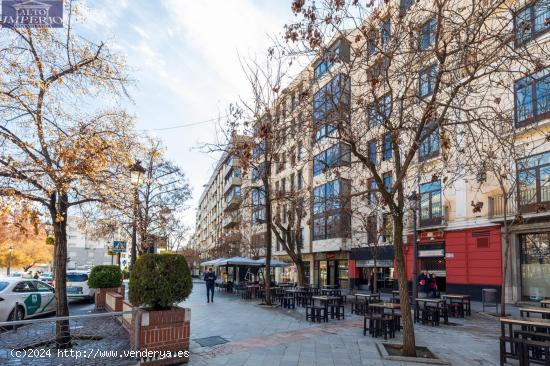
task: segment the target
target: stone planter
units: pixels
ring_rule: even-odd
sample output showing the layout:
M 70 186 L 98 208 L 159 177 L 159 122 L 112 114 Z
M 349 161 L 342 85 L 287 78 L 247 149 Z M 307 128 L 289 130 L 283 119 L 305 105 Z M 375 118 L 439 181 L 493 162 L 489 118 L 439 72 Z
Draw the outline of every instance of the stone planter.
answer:
M 155 311 L 144 309 L 136 309 L 131 320 L 129 332 L 131 349 L 138 351 L 139 358 L 143 359 L 147 358 L 147 365 L 167 365 L 178 364 L 188 362 L 189 358 L 190 324 L 191 310 L 187 308 L 174 307 L 168 310 Z
M 125 292 L 125 288 L 123 284 L 122 286 L 115 288 L 99 288 L 95 289 L 95 305 L 96 309 L 105 309 L 106 303 L 106 294 L 109 292 L 114 292 L 118 293 L 124 297 Z

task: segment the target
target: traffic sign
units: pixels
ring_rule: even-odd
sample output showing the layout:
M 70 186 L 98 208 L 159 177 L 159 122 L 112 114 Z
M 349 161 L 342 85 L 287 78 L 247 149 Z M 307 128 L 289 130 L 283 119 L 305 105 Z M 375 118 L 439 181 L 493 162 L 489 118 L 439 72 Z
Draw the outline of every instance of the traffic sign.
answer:
M 112 251 L 116 253 L 121 253 L 126 252 L 126 241 L 114 241 L 113 244 L 113 249 Z

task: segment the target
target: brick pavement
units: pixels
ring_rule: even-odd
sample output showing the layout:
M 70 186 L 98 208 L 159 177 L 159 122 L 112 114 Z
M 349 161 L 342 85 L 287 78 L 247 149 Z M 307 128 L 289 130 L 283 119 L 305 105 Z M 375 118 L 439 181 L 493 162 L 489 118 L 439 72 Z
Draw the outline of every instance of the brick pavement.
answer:
M 331 320 L 325 324 L 306 322 L 303 309 L 291 310 L 268 308 L 258 305 L 258 301 L 242 300 L 234 295 L 216 292 L 214 304 L 207 304 L 205 287 L 203 283 L 195 283 L 192 295 L 183 305 L 192 308 L 191 332 L 191 358 L 190 365 L 196 366 L 209 365 L 220 365 L 235 366 L 239 365 L 284 366 L 296 365 L 300 366 L 313 365 L 409 365 L 405 363 L 383 360 L 375 346 L 381 339 L 362 336 L 362 318 L 346 314 L 346 320 Z M 453 325 L 437 327 L 416 325 L 417 344 L 427 346 L 439 356 L 454 365 L 498 365 L 498 337 L 500 332 L 497 318 L 491 319 L 474 311 L 473 316 L 465 319 L 452 319 Z M 230 342 L 212 347 L 202 347 L 192 339 L 219 335 Z M 394 342 L 400 342 L 400 332 Z M 421 365 L 417 363 L 410 363 L 410 365 Z

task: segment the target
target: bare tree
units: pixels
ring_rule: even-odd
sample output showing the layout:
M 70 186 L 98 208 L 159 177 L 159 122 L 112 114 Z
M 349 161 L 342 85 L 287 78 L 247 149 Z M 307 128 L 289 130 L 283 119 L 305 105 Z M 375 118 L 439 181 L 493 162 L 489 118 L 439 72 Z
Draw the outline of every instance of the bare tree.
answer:
M 542 59 L 534 57 L 530 50 L 515 47 L 511 33 L 514 28 L 508 2 L 501 0 L 486 2 L 465 2 L 461 0 L 439 0 L 431 2 L 378 2 L 310 1 L 293 1 L 292 10 L 300 18 L 294 23 L 286 26 L 286 54 L 303 55 L 319 55 L 315 76 L 317 82 L 332 79 L 332 87 L 321 87 L 314 97 L 313 119 L 318 128 L 330 129 L 327 137 L 349 145 L 353 159 L 363 165 L 393 219 L 393 242 L 404 327 L 403 354 L 409 356 L 416 355 L 414 331 L 409 303 L 403 246 L 408 198 L 420 182 L 433 183 L 439 187 L 463 172 L 453 158 L 459 149 L 462 125 L 474 124 L 477 119 L 470 117 L 475 113 L 478 99 L 496 87 L 496 79 L 509 81 L 514 62 L 521 61 L 532 70 Z M 392 173 L 392 185 L 384 184 L 383 172 L 372 156 L 377 151 L 371 141 L 380 141 L 382 136 L 388 136 L 392 157 L 385 167 Z M 424 218 L 433 222 L 442 220 L 443 209 Z M 342 40 L 343 47 L 329 40 Z M 372 188 L 363 186 L 366 195 Z M 353 195 L 361 195 L 358 189 Z M 436 152 L 440 159 L 434 159 Z

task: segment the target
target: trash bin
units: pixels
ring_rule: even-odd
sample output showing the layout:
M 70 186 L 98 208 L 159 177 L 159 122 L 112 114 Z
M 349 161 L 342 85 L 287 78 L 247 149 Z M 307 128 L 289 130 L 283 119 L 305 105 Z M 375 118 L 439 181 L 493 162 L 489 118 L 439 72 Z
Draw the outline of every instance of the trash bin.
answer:
M 496 313 L 498 313 L 498 301 L 497 290 L 495 289 L 482 289 L 482 300 L 483 312 L 485 312 L 485 307 L 495 307 L 496 309 Z

